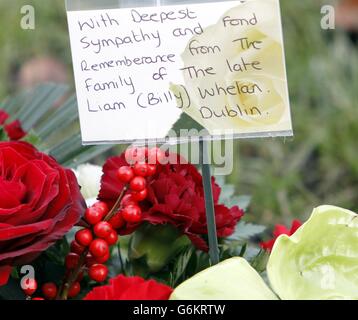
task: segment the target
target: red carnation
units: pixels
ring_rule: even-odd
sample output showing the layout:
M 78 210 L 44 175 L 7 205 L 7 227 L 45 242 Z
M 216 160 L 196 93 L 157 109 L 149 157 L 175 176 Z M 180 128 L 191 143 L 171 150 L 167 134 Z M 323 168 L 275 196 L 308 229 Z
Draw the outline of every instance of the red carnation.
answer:
M 9 117 L 9 114 L 5 111 L 1 109 L 0 110 L 0 125 L 3 125 Z
M 10 140 L 16 141 L 21 139 L 27 134 L 22 128 L 21 124 L 19 120 L 17 120 L 5 125 L 4 128 Z
M 111 284 L 102 286 L 96 287 L 85 296 L 84 300 L 168 300 L 173 290 L 171 287 L 165 285 L 152 280 L 145 280 L 139 276 L 128 277 L 121 275 L 118 276 L 109 280 Z
M 11 270 L 10 266 L 24 264 L 30 262 L 71 229 L 73 225 L 77 223 L 85 209 L 85 205 L 77 181 L 73 172 L 60 166 L 53 158 L 36 150 L 32 145 L 24 142 L 0 142 L 0 270 L 0 285 L 6 283 L 7 277 Z
M 207 251 L 208 247 L 206 243 L 200 236 L 207 234 L 207 229 L 203 188 L 202 183 L 202 177 L 196 167 L 188 163 L 178 155 L 170 154 L 169 158 L 177 160 L 175 164 L 158 164 L 156 174 L 148 179 L 148 196 L 146 200 L 141 203 L 143 213 L 143 217 L 142 221 L 146 221 L 152 224 L 164 224 L 168 223 L 173 225 L 189 237 L 195 246 L 202 250 Z M 123 154 L 121 156 L 108 159 L 103 168 L 104 173 L 102 177 L 99 199 L 106 202 L 111 206 L 115 202 L 124 186 L 116 177 L 116 173 L 119 167 L 128 165 Z M 243 211 L 236 206 L 229 208 L 218 203 L 221 189 L 215 182 L 213 177 L 212 182 L 217 229 L 217 233 L 219 237 L 225 237 L 232 234 L 237 223 L 243 215 Z M 127 234 L 133 232 L 141 223 L 128 223 L 125 227 L 119 230 L 119 234 Z
M 265 242 L 261 242 L 260 245 L 262 248 L 270 252 L 271 252 L 275 242 L 278 237 L 283 234 L 291 236 L 292 235 L 296 232 L 296 230 L 303 224 L 298 220 L 294 220 L 292 223 L 290 231 L 286 226 L 279 224 L 275 226 L 273 233 L 274 238 Z

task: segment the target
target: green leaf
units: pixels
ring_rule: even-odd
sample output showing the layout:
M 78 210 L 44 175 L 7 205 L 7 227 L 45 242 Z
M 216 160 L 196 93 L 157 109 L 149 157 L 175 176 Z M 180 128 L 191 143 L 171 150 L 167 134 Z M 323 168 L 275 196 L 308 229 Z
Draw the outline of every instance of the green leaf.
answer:
M 21 108 L 19 109 L 14 117 L 20 120 L 24 129 L 27 131 L 31 129 L 51 108 L 55 108 L 55 103 L 59 101 L 64 95 L 68 89 L 67 86 L 55 84 L 48 84 L 36 87 L 28 96 Z
M 248 245 L 247 249 L 244 256 L 248 261 L 251 261 L 255 259 L 259 254 L 261 250 L 257 246 L 257 244 L 253 244 L 255 245 Z
M 8 140 L 8 137 L 6 133 L 5 132 L 3 127 L 0 127 L 0 141 L 4 141 Z
M 245 211 L 247 210 L 250 204 L 251 200 L 251 196 L 247 195 L 242 195 L 240 196 L 235 196 L 230 199 L 229 200 L 227 203 L 224 203 L 229 207 L 231 207 L 236 205 L 240 207 L 239 208 Z
M 351 211 L 337 207 L 324 205 L 314 209 L 309 220 L 305 223 L 291 236 L 282 235 L 275 242 L 267 267 L 268 276 L 273 289 L 283 299 L 358 299 L 358 215 Z
M 25 296 L 22 290 L 21 289 L 19 280 L 16 280 L 10 277 L 8 283 L 4 286 L 0 286 L 0 298 L 6 300 L 25 300 Z
M 277 298 L 274 293 L 270 290 L 259 275 L 244 258 L 235 257 L 224 261 L 216 265 L 206 269 L 179 285 L 173 292 L 170 298 L 172 300 L 276 300 Z
M 23 139 L 23 141 L 25 141 L 31 144 L 36 145 L 40 144 L 41 140 L 38 135 L 37 135 L 31 130 Z
M 0 103 L 0 109 L 2 109 L 10 114 L 14 114 L 16 110 L 18 110 L 21 105 L 22 105 L 24 100 L 29 93 L 27 92 L 29 91 L 23 91 L 13 97 L 9 97 L 4 100 L 4 101 Z
M 187 250 L 183 250 L 185 251 L 176 259 L 172 273 L 171 282 L 171 286 L 174 287 L 182 276 L 184 275 L 188 266 L 188 264 L 194 252 L 194 249 L 191 245 Z
M 247 240 L 262 233 L 266 228 L 265 226 L 249 223 L 243 222 L 245 221 L 241 221 L 236 225 L 234 233 L 230 236 L 225 239 L 228 240 L 233 240 L 238 241 Z
M 76 134 L 72 136 L 71 136 L 63 141 L 60 142 L 55 146 L 50 149 L 49 154 L 56 158 L 59 162 L 65 162 L 71 154 L 75 153 L 81 145 L 81 138 L 80 134 Z
M 48 136 L 54 133 L 54 129 L 59 130 L 66 126 L 73 121 L 77 120 L 78 116 L 76 108 L 77 106 L 77 101 L 75 96 L 73 95 L 60 107 L 55 109 L 56 111 L 42 123 L 41 123 L 37 129 L 38 135 L 43 138 Z
M 104 153 L 113 147 L 113 145 L 99 145 L 97 146 L 89 146 L 83 147 L 82 145 L 81 149 L 77 149 L 73 152 L 71 156 L 65 157 L 61 156 L 66 159 L 61 162 L 65 166 L 72 167 L 72 168 L 76 167 L 81 164 L 85 163 L 98 156 Z
M 125 273 L 125 266 L 126 262 L 122 255 L 121 254 L 120 247 L 121 245 L 119 241 L 116 246 L 113 247 L 111 251 L 111 255 L 110 259 L 106 262 L 109 272 L 109 278 L 115 277 L 116 275 Z
M 225 184 L 225 178 L 222 176 L 216 176 L 215 179 L 216 183 L 221 187 L 221 192 L 219 202 L 229 207 L 236 206 L 234 205 L 239 206 L 242 210 L 246 211 L 251 201 L 251 196 L 247 195 L 245 195 L 235 196 L 235 186 L 231 184 Z
M 67 92 L 67 86 L 56 84 L 42 84 L 32 90 L 23 92 L 7 99 L 0 106 L 11 115 L 11 119 L 19 119 L 24 129 L 29 133 L 24 140 L 36 145 L 37 148 L 54 156 L 63 165 L 74 167 L 82 163 L 87 162 L 113 147 L 112 145 L 89 146 L 83 147 L 79 130 L 77 103 L 75 95 L 68 97 Z
M 189 262 L 188 269 L 190 272 L 189 276 L 192 276 L 201 271 L 211 266 L 210 258 L 208 254 L 208 253 L 198 250 L 192 255 L 192 257 Z
M 221 186 L 221 192 L 219 201 L 222 203 L 224 203 L 226 205 L 231 199 L 234 195 L 235 191 L 235 186 L 230 184 L 225 184 Z
M 14 267 L 11 272 L 11 277 L 14 279 L 19 279 L 20 277 L 19 273 L 16 267 Z
M 131 263 L 133 263 L 137 260 L 140 260 L 141 264 L 145 265 L 148 271 L 152 273 L 158 272 L 166 266 L 174 257 L 191 243 L 187 236 L 182 234 L 175 228 L 169 224 L 161 225 L 152 225 L 148 223 L 140 226 L 133 234 L 130 239 L 128 258 Z
M 266 269 L 269 256 L 269 253 L 265 250 L 259 250 L 259 251 L 253 259 L 252 258 L 251 264 L 254 269 L 258 272 L 261 273 L 265 271 Z

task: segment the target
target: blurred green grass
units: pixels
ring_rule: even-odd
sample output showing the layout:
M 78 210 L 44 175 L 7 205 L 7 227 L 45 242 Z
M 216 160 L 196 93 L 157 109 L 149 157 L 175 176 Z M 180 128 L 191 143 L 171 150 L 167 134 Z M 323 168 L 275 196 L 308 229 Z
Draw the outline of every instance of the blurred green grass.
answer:
M 234 171 L 227 179 L 236 186 L 239 194 L 253 194 L 253 200 L 246 219 L 266 224 L 283 223 L 288 224 L 295 217 L 302 219 L 307 218 L 313 207 L 323 204 L 333 204 L 357 211 L 358 197 L 358 66 L 358 48 L 353 45 L 343 31 L 337 30 L 323 31 L 320 26 L 320 7 L 328 2 L 307 0 L 295 1 L 281 0 L 284 29 L 285 46 L 294 132 L 295 136 L 291 139 L 260 139 L 235 141 Z M 0 2 L 0 39 L 1 43 L 0 76 L 0 98 L 15 91 L 14 75 L 20 66 L 31 57 L 49 55 L 54 56 L 67 65 L 69 73 L 72 77 L 70 51 L 64 2 L 60 0 L 9 0 Z M 36 11 L 36 31 L 22 30 L 19 25 L 21 5 L 32 4 Z

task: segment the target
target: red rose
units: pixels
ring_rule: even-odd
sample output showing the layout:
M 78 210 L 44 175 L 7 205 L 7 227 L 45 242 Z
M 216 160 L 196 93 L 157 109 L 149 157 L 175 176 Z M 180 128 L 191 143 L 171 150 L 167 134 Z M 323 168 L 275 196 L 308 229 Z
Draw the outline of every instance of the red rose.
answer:
M 12 270 L 12 267 L 8 265 L 4 266 L 0 266 L 0 287 L 8 282 L 8 279 Z
M 200 236 L 207 234 L 207 229 L 203 188 L 201 175 L 194 165 L 185 163 L 184 159 L 177 155 L 172 154 L 170 158 L 177 158 L 177 164 L 158 164 L 156 174 L 152 177 L 148 179 L 148 196 L 146 201 L 141 202 L 143 213 L 143 217 L 142 221 L 146 221 L 152 224 L 161 224 L 170 223 L 180 230 L 189 237 L 195 246 L 202 250 L 207 251 L 208 247 L 206 243 Z M 113 157 L 107 160 L 103 168 L 104 173 L 102 177 L 99 199 L 112 205 L 118 197 L 124 185 L 117 180 L 116 173 L 117 169 L 124 165 L 128 165 L 123 154 L 119 157 Z M 225 237 L 232 234 L 237 223 L 243 215 L 243 211 L 236 206 L 229 209 L 225 206 L 218 203 L 221 189 L 215 182 L 213 177 L 212 183 L 217 229 L 217 233 L 219 237 Z M 133 232 L 141 223 L 128 223 L 125 227 L 119 230 L 119 233 L 126 234 Z
M 27 133 L 23 130 L 21 124 L 19 120 L 17 120 L 5 125 L 4 128 L 10 140 L 19 140 L 24 137 Z
M 286 226 L 279 224 L 275 226 L 273 233 L 274 238 L 265 242 L 261 242 L 260 245 L 262 248 L 270 252 L 271 252 L 275 242 L 278 237 L 283 234 L 291 236 L 292 235 L 296 232 L 296 230 L 303 224 L 298 220 L 294 220 L 292 223 L 290 231 Z
M 0 110 L 0 125 L 3 125 L 9 117 L 9 114 L 5 111 L 1 109 Z
M 85 205 L 77 181 L 73 172 L 60 166 L 54 159 L 38 151 L 30 144 L 23 142 L 0 142 L 0 269 L 0 279 L 6 282 L 6 276 L 10 270 L 9 266 L 27 263 L 35 258 L 66 233 L 80 218 L 85 209 Z
M 96 287 L 85 296 L 84 300 L 168 300 L 173 290 L 171 287 L 165 285 L 152 280 L 145 280 L 139 276 L 128 277 L 121 275 L 118 276 L 109 280 L 111 284 L 102 286 Z

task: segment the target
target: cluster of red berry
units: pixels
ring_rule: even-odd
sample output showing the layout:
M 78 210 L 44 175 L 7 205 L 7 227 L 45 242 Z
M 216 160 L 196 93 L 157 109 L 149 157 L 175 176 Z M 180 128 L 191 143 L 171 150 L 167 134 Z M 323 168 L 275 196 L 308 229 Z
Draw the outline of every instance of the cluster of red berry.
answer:
M 43 285 L 41 289 L 45 298 L 51 300 L 56 298 L 57 294 L 57 287 L 54 283 L 50 282 L 48 282 Z M 23 289 L 24 292 L 28 299 L 35 293 L 38 287 L 37 281 L 34 279 L 29 278 L 25 280 L 26 288 Z M 35 297 L 30 300 L 46 300 L 42 297 Z
M 77 277 L 68 290 L 68 297 L 74 298 L 80 291 L 80 281 L 82 280 L 84 271 L 88 271 L 88 276 L 93 280 L 97 282 L 103 282 L 107 277 L 108 273 L 108 269 L 104 264 L 110 257 L 110 246 L 116 244 L 119 236 L 110 223 L 105 220 L 110 211 L 106 203 L 100 201 L 97 202 L 86 210 L 84 216 L 85 221 L 90 225 L 90 227 L 82 229 L 76 232 L 75 239 L 71 243 L 71 252 L 65 257 L 65 265 L 68 274 L 76 272 L 76 269 L 80 268 Z
M 108 269 L 104 264 L 110 257 L 110 253 L 109 246 L 117 243 L 118 235 L 109 222 L 101 220 L 109 213 L 109 209 L 106 203 L 99 201 L 87 209 L 84 216 L 86 222 L 90 224 L 92 228 L 85 228 L 76 232 L 75 239 L 71 243 L 71 252 L 66 256 L 65 260 L 66 274 L 68 275 L 78 268 L 75 280 L 68 289 L 67 296 L 72 298 L 78 295 L 81 289 L 80 284 L 84 274 L 84 270 L 87 270 L 90 278 L 97 282 L 103 282 L 107 277 L 108 273 Z M 49 282 L 43 285 L 41 289 L 44 297 L 49 300 L 57 298 L 58 293 L 58 289 L 55 283 Z M 31 296 L 37 289 L 37 284 L 35 279 L 33 283 L 27 285 L 24 291 L 27 296 Z M 33 298 L 37 300 L 40 298 Z
M 142 212 L 138 202 L 145 200 L 148 195 L 146 178 L 153 176 L 157 169 L 157 164 L 162 162 L 166 154 L 158 148 L 153 148 L 149 149 L 144 147 L 127 149 L 125 157 L 129 165 L 118 168 L 117 177 L 121 182 L 125 184 L 121 194 L 111 210 L 110 210 L 105 202 L 99 201 L 86 210 L 84 216 L 85 221 L 88 226 L 76 232 L 75 239 L 71 243 L 71 252 L 66 256 L 65 260 L 67 285 L 66 296 L 71 298 L 75 297 L 79 294 L 81 289 L 80 282 L 84 275 L 84 271 L 87 271 L 89 278 L 97 282 L 102 282 L 106 280 L 108 273 L 108 269 L 104 264 L 110 257 L 110 246 L 116 244 L 118 240 L 118 235 L 116 230 L 122 227 L 127 223 L 136 223 L 141 221 L 142 217 Z M 43 294 L 46 299 L 54 299 L 63 292 L 64 288 L 58 289 L 55 283 L 50 282 L 43 285 L 42 290 Z M 34 290 L 26 290 L 26 295 L 30 296 L 36 291 L 37 285 Z M 43 298 L 32 298 L 37 300 Z
M 152 148 L 150 149 L 142 147 L 144 148 L 134 148 L 128 149 L 125 153 L 125 157 L 129 165 L 120 167 L 117 172 L 117 178 L 129 188 L 129 192 L 126 193 L 121 201 L 121 208 L 117 213 L 110 221 L 115 228 L 121 228 L 126 222 L 131 223 L 135 223 L 141 221 L 142 215 L 141 209 L 138 205 L 138 202 L 145 200 L 148 194 L 147 187 L 147 178 L 154 175 L 157 169 L 157 164 L 161 162 L 165 157 L 165 153 L 158 148 Z

